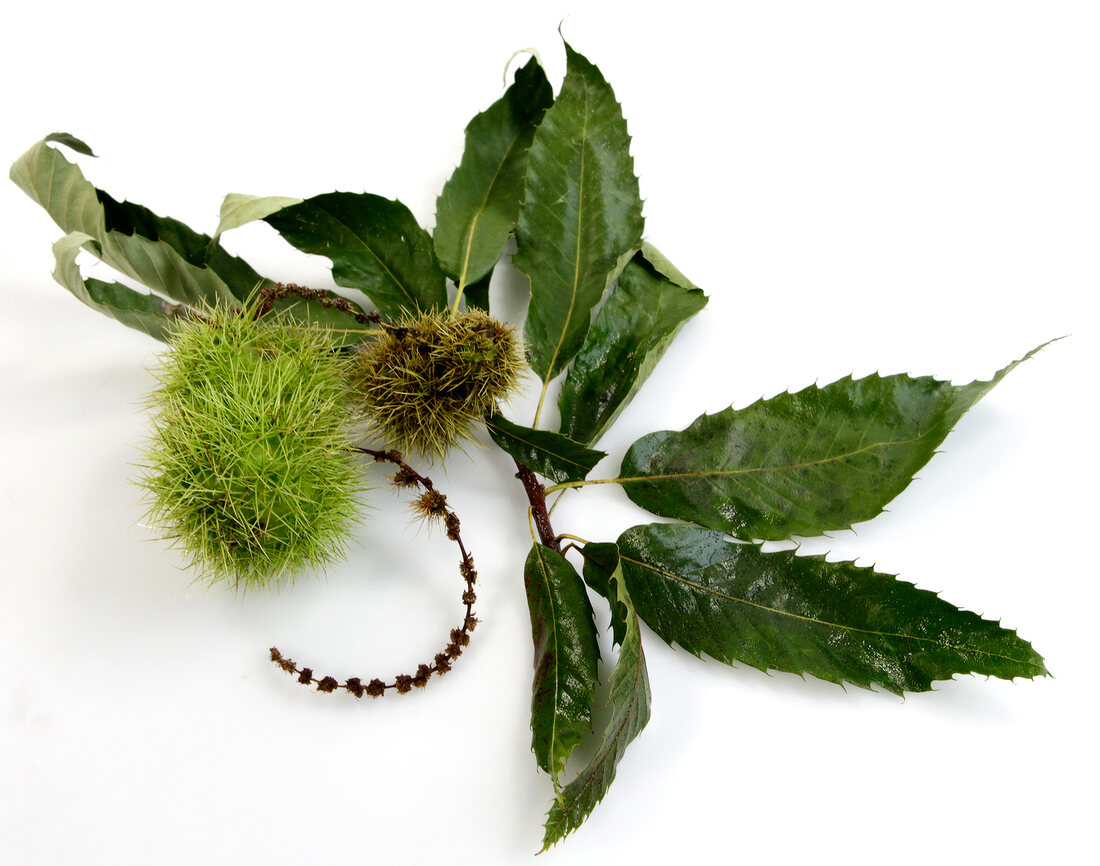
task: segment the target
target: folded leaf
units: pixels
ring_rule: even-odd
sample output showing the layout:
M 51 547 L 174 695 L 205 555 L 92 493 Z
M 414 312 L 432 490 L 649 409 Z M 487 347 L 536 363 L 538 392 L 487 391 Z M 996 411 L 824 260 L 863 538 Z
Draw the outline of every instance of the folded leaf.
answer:
M 117 201 L 87 181 L 78 167 L 66 159 L 57 148 L 49 146 L 48 142 L 64 144 L 83 154 L 91 155 L 91 149 L 77 138 L 58 132 L 35 144 L 11 166 L 10 178 L 40 204 L 66 233 L 80 232 L 95 239 L 90 250 L 111 267 L 176 301 L 191 305 L 238 304 L 266 281 L 242 260 L 228 254 L 216 241 L 171 218 L 160 217 L 140 205 Z
M 485 419 L 491 439 L 504 451 L 539 474 L 557 482 L 576 481 L 582 480 L 607 453 L 589 449 L 559 434 L 516 425 L 499 414 L 495 414 Z
M 585 580 L 590 569 L 603 571 L 602 580 L 608 587 L 612 611 L 612 623 L 619 648 L 619 657 L 611 674 L 609 700 L 610 720 L 604 732 L 602 744 L 587 766 L 559 792 L 549 811 L 544 828 L 543 851 L 581 826 L 605 795 L 615 778 L 618 766 L 628 746 L 644 728 L 650 717 L 651 694 L 638 621 L 613 545 L 586 545 Z M 601 548 L 599 562 L 588 554 L 595 547 Z
M 599 653 L 592 610 L 584 584 L 568 561 L 552 549 L 536 543 L 528 556 L 524 570 L 524 578 L 531 619 L 534 648 L 534 674 L 532 704 L 532 745 L 538 765 L 552 776 L 555 785 L 568 757 L 590 728 L 592 705 L 597 677 Z
M 218 238 L 224 232 L 264 218 L 286 207 L 301 203 L 303 199 L 281 196 L 269 196 L 263 197 L 245 194 L 231 193 L 226 195 L 221 206 L 219 223 L 214 238 Z
M 444 273 L 463 288 L 483 278 L 494 266 L 515 226 L 522 201 L 528 149 L 539 122 L 553 100 L 552 89 L 536 59 L 532 59 L 516 72 L 515 80 L 500 100 L 472 119 L 466 129 L 465 148 L 461 162 L 445 185 L 438 199 L 434 239 L 435 251 Z
M 910 483 L 915 472 L 925 465 L 961 416 L 1020 363 L 1041 350 L 1042 345 L 996 373 L 992 379 L 958 386 L 929 377 L 873 375 L 856 381 L 849 377 L 823 387 L 812 386 L 796 393 L 784 393 L 741 410 L 728 409 L 713 415 L 702 415 L 685 430 L 656 432 L 637 440 L 625 455 L 618 480 L 632 501 L 655 514 L 686 520 L 744 538 L 774 540 L 848 528 L 854 523 L 873 518 Z
M 117 282 L 106 282 L 92 278 L 84 279 L 75 260 L 81 249 L 95 241 L 91 236 L 81 232 L 71 232 L 53 245 L 56 265 L 53 277 L 80 300 L 93 309 L 162 341 L 166 340 L 173 320 L 185 309 L 155 295 L 137 292 Z
M 589 443 L 597 440 L 630 401 L 662 356 L 685 322 L 705 306 L 707 299 L 702 290 L 672 280 L 661 274 L 640 251 L 628 263 L 597 317 L 582 348 L 566 376 L 559 402 L 562 433 L 579 442 Z
M 266 215 L 263 219 L 272 226 L 292 245 L 303 252 L 325 256 L 331 260 L 333 277 L 338 285 L 361 290 L 371 299 L 380 311 L 388 316 L 397 317 L 406 312 L 425 311 L 446 306 L 445 279 L 435 258 L 430 235 L 418 225 L 415 218 L 405 205 L 376 195 L 334 192 L 316 196 Z
M 591 313 L 641 237 L 643 223 L 637 181 L 633 169 L 626 124 L 612 90 L 597 68 L 566 45 L 567 73 L 558 98 L 544 116 L 529 150 L 524 202 L 517 227 L 517 252 L 512 262 L 531 280 L 531 299 L 524 332 L 533 368 L 546 383 L 562 370 L 580 348 L 590 325 Z
M 1043 659 L 1017 633 L 943 601 L 936 594 L 849 562 L 827 562 L 823 556 L 799 556 L 793 551 L 763 553 L 757 545 L 726 541 L 722 533 L 681 524 L 655 524 L 630 528 L 618 540 L 625 580 L 640 617 L 669 644 L 676 642 L 695 655 L 707 654 L 726 663 L 742 662 L 765 671 L 777 670 L 866 687 L 878 685 L 894 693 L 930 690 L 932 682 L 971 672 L 1006 679 L 1047 675 Z

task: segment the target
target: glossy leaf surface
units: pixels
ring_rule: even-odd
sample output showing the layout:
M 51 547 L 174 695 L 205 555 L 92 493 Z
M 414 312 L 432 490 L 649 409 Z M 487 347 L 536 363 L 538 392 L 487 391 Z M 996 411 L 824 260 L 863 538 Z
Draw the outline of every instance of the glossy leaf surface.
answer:
M 539 767 L 551 775 L 556 785 L 566 760 L 590 728 L 592 703 L 597 680 L 599 652 L 592 610 L 584 584 L 572 565 L 557 552 L 540 544 L 534 544 L 525 564 L 524 578 L 534 641 L 534 673 L 532 703 L 532 746 Z
M 337 284 L 364 292 L 384 315 L 396 318 L 405 312 L 423 311 L 446 306 L 445 279 L 435 259 L 430 235 L 419 226 L 415 218 L 405 205 L 373 194 L 334 192 L 316 196 L 263 217 L 289 242 L 303 252 L 325 256 L 331 260 L 333 277 Z
M 701 290 L 665 277 L 640 251 L 628 263 L 598 314 L 583 346 L 566 376 L 559 402 L 562 433 L 579 442 L 589 443 L 597 440 L 634 396 L 685 322 L 706 306 L 707 298 Z
M 93 238 L 95 245 L 87 248 L 113 268 L 177 302 L 194 305 L 241 302 L 266 281 L 241 259 L 231 256 L 209 236 L 196 232 L 177 220 L 158 216 L 140 205 L 118 201 L 86 180 L 81 170 L 48 141 L 64 144 L 84 154 L 91 154 L 89 146 L 72 136 L 59 132 L 35 144 L 12 165 L 11 179 L 48 212 L 65 233 L 80 232 Z
M 559 792 L 549 811 L 544 828 L 544 850 L 580 827 L 606 794 L 616 776 L 618 766 L 627 748 L 647 724 L 650 717 L 651 693 L 637 615 L 623 578 L 614 545 L 586 545 L 586 578 L 590 569 L 603 571 L 602 580 L 607 586 L 612 609 L 612 622 L 619 651 L 617 662 L 610 676 L 610 691 L 608 701 L 610 719 L 604 732 L 601 746 L 586 767 Z M 597 559 L 590 550 L 594 547 L 601 548 Z
M 166 341 L 173 319 L 184 309 L 156 295 L 137 292 L 117 282 L 107 282 L 92 278 L 85 279 L 81 274 L 75 258 L 82 249 L 94 241 L 91 236 L 80 232 L 71 232 L 53 245 L 56 266 L 53 275 L 58 282 L 89 307 L 122 323 L 162 341 Z
M 959 386 L 932 378 L 901 375 L 846 378 L 823 387 L 812 386 L 796 393 L 784 393 L 742 409 L 701 416 L 684 430 L 652 433 L 634 442 L 621 463 L 620 482 L 631 500 L 655 514 L 686 520 L 744 538 L 774 540 L 849 528 L 854 523 L 873 518 L 910 483 L 915 472 L 925 465 L 961 416 L 1009 372 L 1041 347 L 999 371 L 992 379 Z
M 607 453 L 582 446 L 560 434 L 517 425 L 500 415 L 496 414 L 485 419 L 491 439 L 504 451 L 539 474 L 557 482 L 576 481 L 582 480 Z
M 797 556 L 792 550 L 764 554 L 757 545 L 726 541 L 722 533 L 682 524 L 656 524 L 630 528 L 618 540 L 626 583 L 641 618 L 668 643 L 677 643 L 697 656 L 704 653 L 726 663 L 740 662 L 766 671 L 777 670 L 866 687 L 877 685 L 894 693 L 929 690 L 933 682 L 970 672 L 1007 679 L 1047 675 L 1043 660 L 1018 634 L 971 612 L 959 610 L 933 593 L 849 562 L 827 562 L 823 556 Z
M 590 325 L 591 313 L 639 240 L 642 230 L 641 206 L 625 122 L 612 90 L 596 67 L 566 45 L 567 73 L 558 98 L 544 116 L 529 150 L 524 204 L 517 227 L 517 252 L 512 261 L 531 280 L 531 299 L 524 332 L 533 367 L 545 383 L 561 371 L 581 347 Z
M 502 98 L 472 119 L 466 129 L 465 148 L 461 162 L 445 185 L 438 199 L 434 237 L 435 251 L 444 273 L 463 288 L 480 280 L 493 268 L 515 226 L 522 201 L 528 149 L 542 115 L 553 101 L 552 89 L 538 61 L 533 58 L 516 72 L 515 79 Z

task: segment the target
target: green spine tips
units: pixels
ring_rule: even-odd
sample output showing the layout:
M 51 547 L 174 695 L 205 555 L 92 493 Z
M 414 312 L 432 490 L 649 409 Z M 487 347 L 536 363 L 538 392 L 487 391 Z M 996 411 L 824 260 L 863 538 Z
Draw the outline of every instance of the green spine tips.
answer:
M 452 449 L 473 436 L 471 428 L 516 390 L 524 363 L 519 342 L 512 328 L 476 309 L 464 313 L 436 312 L 408 316 L 391 326 L 368 348 L 361 351 L 353 361 L 351 378 L 355 397 L 371 430 L 389 446 L 416 452 L 430 459 L 442 458 Z
M 259 319 L 253 314 L 206 309 L 201 316 L 178 324 L 169 340 L 170 349 L 156 374 L 160 387 L 148 398 L 153 414 L 153 434 L 145 449 L 145 474 L 139 482 L 148 492 L 151 520 L 188 555 L 206 578 L 226 581 L 240 589 L 252 589 L 310 566 L 324 565 L 343 555 L 344 541 L 356 519 L 360 474 L 346 440 L 349 420 L 346 360 L 332 350 L 330 337 L 324 329 L 299 325 L 276 313 Z

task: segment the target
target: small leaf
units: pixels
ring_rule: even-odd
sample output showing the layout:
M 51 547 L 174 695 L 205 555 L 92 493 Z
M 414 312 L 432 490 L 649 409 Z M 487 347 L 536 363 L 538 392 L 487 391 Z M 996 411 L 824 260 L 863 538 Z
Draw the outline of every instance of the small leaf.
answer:
M 538 765 L 552 776 L 555 785 L 568 757 L 590 728 L 591 710 L 597 678 L 599 652 L 591 605 L 583 582 L 566 559 L 552 549 L 536 543 L 528 556 L 524 570 L 524 579 L 531 618 L 535 668 L 532 702 L 532 745 Z
M 605 795 L 615 778 L 618 766 L 626 749 L 648 723 L 650 716 L 651 694 L 637 615 L 625 583 L 614 545 L 589 545 L 584 548 L 586 581 L 590 569 L 603 571 L 602 580 L 608 591 L 616 644 L 620 647 L 618 659 L 610 677 L 610 720 L 604 732 L 602 745 L 584 770 L 559 792 L 549 811 L 544 828 L 543 851 L 581 826 Z M 598 566 L 594 555 L 590 559 L 590 548 L 601 547 Z M 611 573 L 602 570 L 611 567 Z
M 517 227 L 517 252 L 512 261 L 531 280 L 531 299 L 524 331 L 533 367 L 546 384 L 563 369 L 581 347 L 590 325 L 590 315 L 640 239 L 643 225 L 637 179 L 634 174 L 626 124 L 611 89 L 597 68 L 566 45 L 567 72 L 560 94 L 539 125 L 529 152 L 524 204 Z
M 558 482 L 581 481 L 607 453 L 589 449 L 559 434 L 516 425 L 499 414 L 495 414 L 486 418 L 486 424 L 491 438 L 504 451 L 539 474 Z
M 463 288 L 479 281 L 492 270 L 515 226 L 522 201 L 528 149 L 539 122 L 553 100 L 552 89 L 537 61 L 533 58 L 516 72 L 515 80 L 500 100 L 472 119 L 466 129 L 465 148 L 461 162 L 445 185 L 438 199 L 434 237 L 435 250 L 444 273 Z
M 334 192 L 316 196 L 263 217 L 289 242 L 303 252 L 325 256 L 331 260 L 333 277 L 338 285 L 358 289 L 367 294 L 381 312 L 392 317 L 446 306 L 445 280 L 433 253 L 431 237 L 421 228 L 405 205 L 376 195 Z
M 961 416 L 1020 363 L 1042 349 L 1042 345 L 996 373 L 992 379 L 958 386 L 929 377 L 873 375 L 856 381 L 849 377 L 823 387 L 813 386 L 794 394 L 784 393 L 737 411 L 731 408 L 712 415 L 703 415 L 681 432 L 667 431 L 650 434 L 634 442 L 623 459 L 619 481 L 633 502 L 660 516 L 682 519 L 748 539 L 776 540 L 848 528 L 854 523 L 873 518 L 910 483 L 915 472 L 925 465 Z
M 224 232 L 266 217 L 286 207 L 303 202 L 303 199 L 281 196 L 268 196 L 264 197 L 235 193 L 230 193 L 224 198 L 220 212 L 220 219 L 214 238 L 217 239 Z
M 559 401 L 562 433 L 579 442 L 588 443 L 598 440 L 630 401 L 662 356 L 685 322 L 705 306 L 707 299 L 701 290 L 691 287 L 681 275 L 679 283 L 667 278 L 652 265 L 643 253 L 639 251 L 626 266 L 604 305 L 566 377 Z
M 467 309 L 480 309 L 485 312 L 490 312 L 489 292 L 494 269 L 490 269 L 481 279 L 465 287 L 464 295 Z
M 11 166 L 10 178 L 45 209 L 66 234 L 80 232 L 94 238 L 93 253 L 109 266 L 178 302 L 193 305 L 238 304 L 266 281 L 242 260 L 230 255 L 208 235 L 197 233 L 179 221 L 157 215 L 137 204 L 119 202 L 87 181 L 79 168 L 46 142 L 63 143 L 86 155 L 92 151 L 85 143 L 66 133 L 55 133 L 34 145 Z
M 931 592 L 848 562 L 827 562 L 823 556 L 797 556 L 793 550 L 765 554 L 757 545 L 726 541 L 722 533 L 681 524 L 654 524 L 629 528 L 618 540 L 626 583 L 641 618 L 670 645 L 674 642 L 696 655 L 707 654 L 726 663 L 742 662 L 764 671 L 777 670 L 866 687 L 878 685 L 894 693 L 930 690 L 932 682 L 971 672 L 1006 679 L 1047 675 L 1042 658 L 1014 632 L 949 604 Z
M 155 295 L 137 292 L 117 282 L 106 282 L 92 278 L 84 279 L 76 263 L 76 256 L 85 245 L 95 242 L 91 236 L 81 232 L 71 232 L 53 245 L 56 266 L 53 276 L 58 282 L 89 307 L 122 323 L 162 341 L 166 340 L 173 320 L 182 312 L 183 308 Z

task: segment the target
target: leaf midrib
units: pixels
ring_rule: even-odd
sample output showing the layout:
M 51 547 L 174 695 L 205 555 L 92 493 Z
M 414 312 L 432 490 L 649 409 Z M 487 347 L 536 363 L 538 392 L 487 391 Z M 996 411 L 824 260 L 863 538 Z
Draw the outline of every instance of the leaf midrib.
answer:
M 551 589 L 549 575 L 543 559 L 542 552 L 536 544 L 535 548 L 543 578 L 550 609 L 550 617 L 552 637 L 554 649 L 554 697 L 550 740 L 548 744 L 549 753 L 546 759 L 556 786 L 558 773 L 554 745 L 557 741 L 556 726 L 558 714 L 557 710 L 560 699 L 560 655 L 557 630 L 557 614 Z
M 941 640 L 899 633 L 885 632 L 845 625 L 777 609 L 728 594 L 688 579 L 680 575 L 620 554 L 623 560 L 706 593 L 779 616 L 795 619 L 830 628 L 873 636 L 888 638 L 897 638 L 931 644 L 949 649 L 979 654 L 989 658 L 1006 660 L 1019 664 L 1027 664 L 1041 671 L 1042 667 L 1030 661 L 971 647 L 949 643 Z

